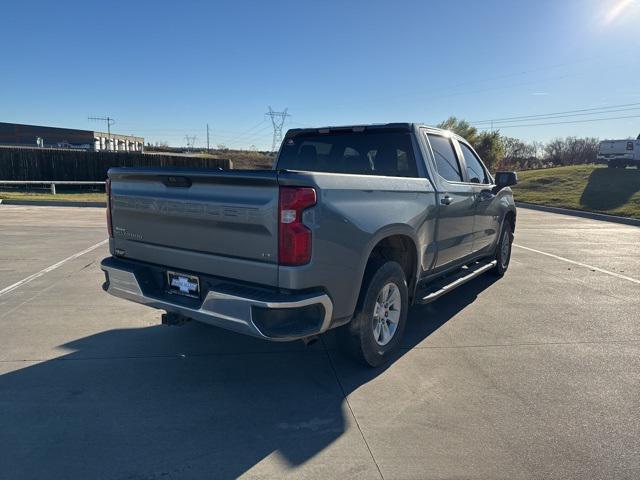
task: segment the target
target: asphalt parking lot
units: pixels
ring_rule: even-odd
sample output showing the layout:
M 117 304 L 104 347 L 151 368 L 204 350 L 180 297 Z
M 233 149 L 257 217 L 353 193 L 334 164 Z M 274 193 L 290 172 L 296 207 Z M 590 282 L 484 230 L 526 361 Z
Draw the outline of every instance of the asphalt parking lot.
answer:
M 511 269 L 502 280 L 482 276 L 433 304 L 412 308 L 402 351 L 387 368 L 367 371 L 337 353 L 331 333 L 308 349 L 300 343 L 272 344 L 192 322 L 178 328 L 159 325 L 160 313 L 107 295 L 101 289 L 100 259 L 107 255 L 104 209 L 0 206 L 0 479 L 310 478 L 419 479 L 640 478 L 640 227 L 520 209 Z

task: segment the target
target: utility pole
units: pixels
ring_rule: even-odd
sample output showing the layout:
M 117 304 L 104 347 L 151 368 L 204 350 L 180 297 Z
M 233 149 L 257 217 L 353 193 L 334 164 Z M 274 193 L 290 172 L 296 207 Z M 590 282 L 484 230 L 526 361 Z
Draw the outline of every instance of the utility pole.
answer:
M 270 105 L 266 114 L 270 117 L 273 127 L 273 138 L 271 151 L 275 151 L 277 146 L 279 146 L 282 141 L 282 131 L 285 120 L 287 116 L 292 116 L 288 112 L 288 108 L 286 108 L 281 112 L 274 112 Z
M 108 116 L 104 116 L 102 117 L 88 117 L 88 120 L 98 121 L 102 121 L 106 122 L 108 135 L 108 138 L 111 139 L 110 127 L 115 123 L 114 119 Z
M 206 126 L 207 144 L 207 152 L 211 151 L 210 150 L 210 131 L 208 122 Z

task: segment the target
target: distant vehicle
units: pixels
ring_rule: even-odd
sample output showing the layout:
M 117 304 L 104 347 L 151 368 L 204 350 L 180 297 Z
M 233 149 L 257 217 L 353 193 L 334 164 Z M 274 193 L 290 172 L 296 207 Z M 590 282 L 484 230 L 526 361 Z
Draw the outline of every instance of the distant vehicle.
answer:
M 273 170 L 224 171 L 166 168 L 115 168 L 108 170 L 108 214 L 110 256 L 101 263 L 106 276 L 104 289 L 112 295 L 167 311 L 163 323 L 181 323 L 186 317 L 272 341 L 304 339 L 307 343 L 329 329 L 336 328 L 341 345 L 358 360 L 372 366 L 382 364 L 400 343 L 410 304 L 430 302 L 486 271 L 502 276 L 508 268 L 517 214 L 511 189 L 517 180 L 515 172 L 498 172 L 494 179 L 468 141 L 449 132 L 420 125 L 398 124 L 289 130 Z
M 636 140 L 629 139 L 619 140 L 605 140 L 600 143 L 597 158 L 598 163 L 606 163 L 609 168 L 624 168 L 628 166 L 635 166 L 640 170 L 640 134 Z

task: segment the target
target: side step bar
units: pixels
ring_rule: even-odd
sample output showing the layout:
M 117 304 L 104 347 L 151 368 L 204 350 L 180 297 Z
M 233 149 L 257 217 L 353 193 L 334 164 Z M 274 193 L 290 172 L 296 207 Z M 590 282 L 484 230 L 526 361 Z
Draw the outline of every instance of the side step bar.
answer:
M 443 295 L 462 285 L 493 268 L 497 265 L 497 259 L 487 263 L 478 263 L 463 267 L 459 273 L 428 286 L 434 288 L 431 292 L 429 288 L 418 294 L 414 303 L 422 304 L 426 304 L 436 300 Z M 449 282 L 442 285 L 441 282 Z

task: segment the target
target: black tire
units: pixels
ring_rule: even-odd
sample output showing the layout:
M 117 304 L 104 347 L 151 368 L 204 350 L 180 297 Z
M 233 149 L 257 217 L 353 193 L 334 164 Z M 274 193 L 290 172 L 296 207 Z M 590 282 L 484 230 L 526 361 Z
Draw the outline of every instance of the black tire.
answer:
M 509 266 L 511 254 L 513 238 L 513 228 L 511 223 L 509 220 L 505 220 L 502 226 L 499 239 L 496 248 L 495 258 L 497 261 L 497 265 L 490 271 L 495 275 L 501 277 L 505 274 Z M 504 246 L 506 242 L 507 246 Z
M 377 367 L 386 362 L 391 354 L 398 346 L 404 332 L 409 304 L 407 283 L 403 269 L 397 262 L 373 260 L 367 268 L 355 314 L 351 321 L 336 331 L 339 346 L 347 354 L 359 362 L 371 367 Z M 375 328 L 383 322 L 387 322 L 386 332 L 390 331 L 392 322 L 388 315 L 394 311 L 392 307 L 386 308 L 386 317 L 383 310 L 381 315 L 376 316 L 380 311 L 376 305 L 383 294 L 383 289 L 390 284 L 394 284 L 399 295 L 400 306 L 398 320 L 387 344 L 382 344 L 384 327 Z M 392 295 L 397 299 L 393 288 L 389 288 Z M 376 330 L 382 334 L 376 339 L 375 334 Z

